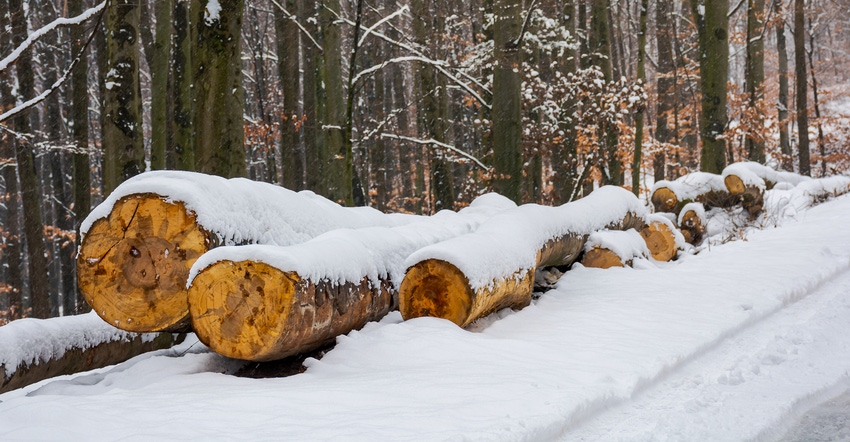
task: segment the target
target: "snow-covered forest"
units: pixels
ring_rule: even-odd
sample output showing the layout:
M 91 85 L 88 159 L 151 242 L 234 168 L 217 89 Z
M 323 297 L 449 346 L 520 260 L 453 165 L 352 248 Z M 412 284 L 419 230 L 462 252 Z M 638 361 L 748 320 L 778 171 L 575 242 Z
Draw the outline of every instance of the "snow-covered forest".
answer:
M 843 434 L 828 410 L 850 411 L 850 289 L 850 195 L 850 0 L 485 0 L 428 2 L 420 0 L 0 0 L 0 439 L 236 438 L 317 439 L 635 440 L 798 439 L 816 429 L 829 437 Z
M 653 182 L 698 170 L 719 173 L 727 163 L 748 159 L 813 176 L 833 175 L 848 170 L 848 4 L 842 0 L 659 1 L 637 0 L 552 1 L 478 0 L 469 2 L 260 0 L 254 1 L 45 1 L 1 0 L 0 5 L 0 124 L 3 198 L 0 322 L 24 316 L 47 317 L 87 310 L 75 288 L 74 254 L 80 221 L 122 181 L 145 170 L 181 169 L 277 183 L 294 190 L 308 189 L 347 205 L 366 205 L 390 212 L 433 213 L 442 208 L 459 209 L 486 191 L 494 190 L 517 202 L 560 204 L 579 198 L 601 184 L 622 185 L 646 196 Z

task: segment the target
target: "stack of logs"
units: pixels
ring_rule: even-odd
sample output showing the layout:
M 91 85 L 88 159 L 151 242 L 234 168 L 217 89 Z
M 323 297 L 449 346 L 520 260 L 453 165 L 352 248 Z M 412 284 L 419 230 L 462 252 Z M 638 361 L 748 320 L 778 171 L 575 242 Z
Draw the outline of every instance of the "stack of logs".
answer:
M 335 231 L 297 245 L 240 245 L 219 248 L 215 232 L 199 221 L 198 215 L 171 196 L 145 192 L 126 195 L 115 204 L 108 215 L 95 220 L 82 241 L 78 261 L 79 287 L 96 312 L 107 322 L 128 331 L 195 331 L 201 341 L 225 356 L 254 361 L 267 361 L 311 351 L 398 308 L 405 319 L 431 315 L 447 319 L 463 327 L 490 313 L 506 307 L 522 308 L 531 301 L 536 272 L 552 266 L 564 271 L 575 263 L 602 268 L 630 265 L 634 259 L 647 258 L 665 262 L 675 258 L 686 242 L 698 245 L 705 233 L 705 208 L 741 205 L 754 216 L 764 204 L 764 191 L 780 182 L 792 183 L 792 177 L 778 178 L 750 165 L 733 165 L 722 175 L 695 173 L 671 182 L 658 182 L 650 198 L 657 214 L 648 214 L 637 198 L 621 188 L 603 187 L 582 200 L 555 207 L 507 205 L 487 213 L 457 214 L 458 220 L 435 227 L 426 216 L 407 225 Z M 336 274 L 310 270 L 313 263 L 328 263 L 341 256 L 360 265 L 337 264 Z M 508 248 L 514 256 L 491 252 Z M 431 230 L 428 234 L 413 233 L 416 229 Z

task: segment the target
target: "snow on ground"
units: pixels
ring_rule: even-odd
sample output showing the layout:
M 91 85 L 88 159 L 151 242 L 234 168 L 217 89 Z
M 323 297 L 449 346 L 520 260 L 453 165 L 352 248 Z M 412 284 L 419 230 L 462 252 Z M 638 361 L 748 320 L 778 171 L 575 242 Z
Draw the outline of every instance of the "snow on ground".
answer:
M 443 319 L 423 318 L 402 322 L 398 312 L 338 339 L 338 345 L 320 360 L 308 359 L 306 373 L 278 379 L 250 379 L 231 376 L 237 365 L 189 340 L 176 349 L 146 354 L 114 367 L 54 379 L 0 395 L 0 440 L 157 440 L 161 439 L 332 440 L 725 440 L 794 438 L 814 416 L 835 425 L 829 410 L 846 409 L 850 370 L 850 229 L 846 229 L 850 195 L 798 213 L 778 228 L 747 232 L 746 240 L 719 244 L 674 262 L 631 268 L 602 270 L 576 267 L 530 306 L 518 312 L 501 311 L 464 330 Z M 809 421 L 794 424 L 804 415 Z

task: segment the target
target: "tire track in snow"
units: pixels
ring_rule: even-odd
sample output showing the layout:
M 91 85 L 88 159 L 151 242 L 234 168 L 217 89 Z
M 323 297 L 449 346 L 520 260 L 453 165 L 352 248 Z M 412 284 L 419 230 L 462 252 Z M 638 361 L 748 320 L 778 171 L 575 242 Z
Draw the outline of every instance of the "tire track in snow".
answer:
M 724 338 L 636 389 L 632 398 L 590 412 L 561 434 L 563 440 L 656 440 L 660 438 L 675 440 L 772 440 L 782 435 L 807 411 L 847 390 L 850 379 L 850 337 L 846 324 L 850 323 L 850 271 L 846 269 L 819 284 L 795 302 L 785 304 L 771 313 L 742 326 Z

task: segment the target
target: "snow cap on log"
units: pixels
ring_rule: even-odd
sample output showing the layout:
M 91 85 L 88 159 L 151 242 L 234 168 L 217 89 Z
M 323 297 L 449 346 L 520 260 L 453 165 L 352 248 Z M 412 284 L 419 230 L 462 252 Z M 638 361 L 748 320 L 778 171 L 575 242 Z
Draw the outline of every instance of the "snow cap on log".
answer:
M 274 185 L 239 178 L 230 179 L 190 172 L 156 171 L 139 175 L 124 182 L 86 218 L 81 228 L 83 235 L 77 259 L 78 282 L 85 299 L 104 320 L 117 327 L 133 332 L 184 331 L 190 326 L 185 286 L 189 270 L 197 258 L 210 249 L 222 244 L 228 245 L 250 243 L 285 245 L 300 243 L 333 229 L 402 225 L 422 218 L 414 215 L 387 215 L 370 208 L 346 208 L 309 192 L 296 193 Z
M 607 228 L 614 229 L 643 228 L 646 209 L 632 193 L 618 187 L 607 186 L 599 189 L 583 199 L 557 207 L 547 207 L 529 204 L 499 214 L 486 222 L 475 232 L 424 248 L 413 254 L 405 264 L 408 269 L 399 292 L 400 311 L 405 319 L 423 316 L 433 316 L 448 319 L 463 327 L 480 317 L 505 307 L 523 307 L 530 302 L 536 268 L 543 266 L 570 265 L 580 254 L 586 236 L 594 231 Z
M 795 186 L 803 182 L 811 180 L 810 177 L 791 172 L 774 170 L 774 169 L 756 162 L 747 161 L 734 163 L 726 167 L 722 173 L 724 179 L 731 174 L 739 176 L 746 185 L 757 185 L 759 178 L 763 183 L 762 190 L 768 190 L 773 188 L 776 184 L 783 183 L 787 183 Z M 752 179 L 753 175 L 757 179 Z
M 834 176 L 807 180 L 790 189 L 784 189 L 778 186 L 766 194 L 765 202 L 766 212 L 772 215 L 794 216 L 794 214 L 828 198 L 840 196 L 850 192 L 850 177 L 844 176 Z
M 516 205 L 505 197 L 491 194 L 479 198 L 458 213 L 445 211 L 406 225 L 392 228 L 339 229 L 319 236 L 305 243 L 284 247 L 252 245 L 217 248 L 207 253 L 193 265 L 189 281 L 189 306 L 195 332 L 202 341 L 215 351 L 228 357 L 256 361 L 274 360 L 312 350 L 330 342 L 336 337 L 382 317 L 397 305 L 397 294 L 405 269 L 402 265 L 407 257 L 419 248 L 472 231 L 485 220 Z
M 605 230 L 591 233 L 588 237 L 584 247 L 585 257 L 581 263 L 586 266 L 606 268 L 614 266 L 622 267 L 631 264 L 634 259 L 641 258 L 648 259 L 650 253 L 642 236 L 634 228 L 622 231 Z M 602 255 L 610 253 L 612 259 L 605 259 Z

